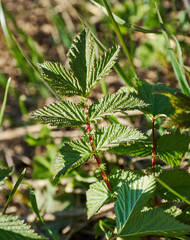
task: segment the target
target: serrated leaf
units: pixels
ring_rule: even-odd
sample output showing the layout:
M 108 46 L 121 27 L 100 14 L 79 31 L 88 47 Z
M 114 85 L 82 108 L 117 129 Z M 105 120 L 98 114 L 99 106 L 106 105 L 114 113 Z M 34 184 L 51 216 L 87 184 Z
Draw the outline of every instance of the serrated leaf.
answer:
M 130 219 L 135 219 L 139 214 L 142 209 L 148 201 L 153 193 L 155 189 L 156 186 L 154 177 L 150 176 L 145 176 L 129 184 L 124 184 L 122 185 L 118 194 L 116 203 L 115 204 L 115 208 L 117 227 L 117 233 L 122 236 L 125 231 L 126 226 L 127 226 Z
M 190 97 L 183 94 L 179 92 L 174 93 L 176 94 L 166 93 L 161 93 L 169 97 L 170 99 L 170 101 L 173 107 L 174 107 L 178 110 L 177 111 L 181 110 L 186 111 L 190 111 Z
M 73 127 L 83 125 L 85 122 L 85 114 L 84 110 L 81 109 L 79 105 L 73 103 L 68 101 L 57 101 L 38 110 L 30 114 L 30 115 L 36 119 L 41 121 L 43 123 L 48 123 L 53 126 L 64 127 L 68 126 Z
M 161 175 L 160 173 L 159 179 L 160 179 L 175 191 L 184 197 L 188 199 L 190 199 L 190 174 L 187 172 L 179 170 L 172 170 L 170 171 L 164 171 Z M 181 199 L 175 195 L 173 194 L 165 188 L 162 185 L 158 184 L 157 189 L 158 193 L 162 198 L 167 200 L 170 201 L 180 201 Z
M 123 126 L 119 124 L 113 124 L 102 128 L 97 131 L 96 132 L 93 137 L 93 140 L 96 147 L 96 151 L 105 151 L 112 147 L 117 146 L 121 143 L 124 142 L 133 141 L 139 139 L 145 139 L 146 137 L 144 134 L 139 131 L 133 128 L 127 126 Z
M 179 222 L 161 209 L 153 209 L 153 210 L 142 212 L 138 214 L 133 218 L 131 217 L 125 226 L 120 233 L 120 236 L 125 237 L 134 237 L 151 235 L 155 235 L 173 237 L 179 237 L 189 233 L 190 231 L 190 226 Z
M 86 194 L 87 200 L 87 213 L 89 219 L 92 215 L 93 215 L 107 202 L 111 200 L 110 192 L 107 186 L 104 181 L 99 181 L 101 182 L 97 182 L 91 185 L 90 184 L 90 189 L 88 190 Z
M 150 141 L 136 141 L 131 143 L 125 144 L 120 144 L 119 146 L 111 148 L 110 151 L 117 154 L 127 154 L 134 157 L 144 157 L 152 155 L 152 148 L 153 150 L 152 142 Z
M 59 63 L 55 63 L 46 61 L 46 62 L 43 63 L 38 65 L 41 73 L 42 78 L 49 84 L 52 89 L 56 91 L 58 94 L 63 95 L 69 96 L 78 95 L 83 95 L 83 91 L 79 81 L 75 78 L 71 72 L 62 67 L 63 66 Z
M 120 47 L 118 46 L 108 49 L 105 53 L 104 51 L 103 55 L 98 58 L 94 65 L 91 79 L 88 81 L 87 90 L 88 94 L 90 93 L 92 89 L 96 84 L 99 80 L 110 73 L 111 69 L 115 63 L 117 58 Z
M 136 82 L 136 90 L 138 91 L 138 95 L 134 94 L 138 98 L 143 100 L 146 104 L 149 104 L 145 107 L 142 107 L 140 110 L 146 114 L 152 119 L 154 118 L 155 119 L 160 116 L 169 116 L 174 113 L 174 109 L 171 104 L 168 97 L 163 95 L 162 94 L 157 92 L 169 92 L 173 93 L 176 92 L 176 89 L 173 89 L 164 84 L 154 85 L 150 84 L 144 80 L 141 80 L 137 79 Z
M 90 143 L 87 141 L 81 140 L 77 140 L 79 141 L 73 141 L 65 144 L 60 150 L 54 162 L 54 166 L 57 174 L 55 178 L 55 182 L 63 173 L 63 175 L 67 172 L 81 165 L 85 162 L 89 160 L 92 154 L 92 151 Z
M 131 108 L 145 106 L 146 104 L 141 100 L 132 96 L 130 93 L 125 92 L 123 93 L 118 93 L 112 94 L 105 96 L 94 103 L 90 106 L 89 111 L 89 118 L 91 121 L 94 120 L 100 120 L 104 117 L 110 116 L 111 115 L 115 112 L 117 112 L 121 110 L 126 110 Z
M 19 220 L 17 216 L 13 216 L 1 215 L 0 213 L 0 239 L 3 240 L 35 240 L 40 239 L 44 240 L 47 239 L 47 238 L 40 236 L 36 233 L 33 232 L 35 231 L 31 229 L 30 226 L 25 224 L 24 221 Z
M 190 137 L 177 133 L 173 134 L 166 134 L 160 137 L 156 143 L 157 147 L 156 148 L 156 152 L 159 157 L 165 162 L 173 167 L 179 165 L 183 156 L 184 156 L 185 152 L 188 151 L 188 146 L 190 142 Z
M 170 119 L 168 119 L 165 125 L 168 127 L 173 127 L 182 129 L 186 128 L 186 129 L 190 128 L 190 112 L 179 112 L 181 113 L 176 113 L 173 115 L 172 115 Z

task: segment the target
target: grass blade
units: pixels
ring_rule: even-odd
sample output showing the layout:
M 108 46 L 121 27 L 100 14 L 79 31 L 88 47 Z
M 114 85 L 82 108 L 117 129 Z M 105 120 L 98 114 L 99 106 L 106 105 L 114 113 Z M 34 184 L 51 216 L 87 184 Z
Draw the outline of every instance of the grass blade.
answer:
M 165 188 L 172 193 L 178 197 L 183 201 L 190 205 L 190 201 L 189 201 L 185 198 L 170 187 L 160 179 L 158 178 L 156 178 L 157 182 L 159 183 Z
M 177 79 L 180 87 L 183 93 L 186 95 L 190 96 L 190 88 L 187 81 L 182 68 L 175 55 L 174 51 L 171 46 L 169 36 L 169 34 L 166 29 L 164 25 L 157 5 L 156 3 L 157 12 L 160 23 L 162 29 L 162 33 L 164 37 L 167 49 L 171 60 L 172 66 L 173 68 Z M 181 58 L 182 57 L 178 58 L 181 59 Z M 182 61 L 180 60 L 179 60 L 180 62 Z
M 7 82 L 5 92 L 2 106 L 0 112 L 0 128 L 1 126 L 3 117 L 5 109 L 7 99 L 9 87 L 11 80 L 11 78 L 9 78 Z
M 23 179 L 25 175 L 26 171 L 26 169 L 24 169 L 17 181 L 16 184 L 15 184 L 13 189 L 10 194 L 4 209 L 3 214 L 4 215 L 7 209 L 7 208 L 11 201 L 16 191 Z
M 33 210 L 41 222 L 47 230 L 51 237 L 55 240 L 59 240 L 54 234 L 51 230 L 51 229 L 48 228 L 41 215 L 40 214 L 37 204 L 35 193 L 33 189 L 29 183 L 27 182 L 23 182 L 23 184 L 27 185 L 29 188 L 30 199 L 32 207 Z
M 136 76 L 136 71 L 131 57 L 129 51 L 127 47 L 124 39 L 122 35 L 119 27 L 113 16 L 113 15 L 106 0 L 102 0 L 103 3 L 109 16 L 111 22 L 117 35 L 119 39 L 124 52 L 126 56 L 129 61 L 130 66 L 134 76 Z

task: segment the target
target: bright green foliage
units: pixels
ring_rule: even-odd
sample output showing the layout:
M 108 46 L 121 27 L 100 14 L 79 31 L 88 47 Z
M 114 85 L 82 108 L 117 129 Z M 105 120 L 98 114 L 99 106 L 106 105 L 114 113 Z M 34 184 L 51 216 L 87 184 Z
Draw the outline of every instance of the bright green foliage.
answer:
M 190 226 L 179 222 L 172 217 L 161 209 L 152 209 L 154 210 L 144 211 L 146 212 L 141 212 L 134 216 L 133 217 L 131 216 L 127 223 L 122 230 L 119 236 L 126 237 L 127 240 L 130 237 L 134 237 L 151 235 L 155 235 L 173 237 L 180 239 L 184 239 L 182 238 L 185 234 L 188 234 L 190 230 Z
M 180 164 L 181 160 L 184 155 L 187 150 L 188 152 L 188 146 L 190 142 L 190 137 L 176 133 L 177 134 L 166 134 L 160 137 L 157 142 L 156 145 L 157 145 L 156 152 L 159 157 L 168 164 L 172 166 L 172 167 L 177 166 Z
M 57 174 L 56 178 L 59 178 L 61 174 L 65 174 L 66 172 L 71 170 L 79 166 L 90 159 L 92 152 L 90 144 L 88 141 L 80 140 L 78 141 L 73 141 L 65 144 L 60 150 L 55 160 L 54 165 Z
M 174 109 L 170 103 L 169 99 L 168 97 L 158 93 L 159 92 L 169 92 L 173 93 L 176 92 L 176 89 L 173 89 L 163 84 L 155 85 L 150 84 L 144 80 L 141 80 L 137 79 L 136 82 L 136 89 L 138 93 L 137 95 L 133 94 L 137 97 L 143 100 L 149 106 L 143 107 L 140 110 L 146 114 L 152 119 L 154 118 L 155 119 L 159 117 L 160 116 L 169 116 L 174 113 Z
M 25 224 L 24 221 L 18 220 L 18 217 L 16 216 L 11 216 L 1 215 L 0 213 L 0 239 L 3 240 L 28 240 L 47 239 L 36 234 L 30 227 L 30 226 Z
M 96 151 L 105 151 L 114 146 L 118 146 L 120 144 L 119 143 L 131 141 L 136 140 L 142 138 L 142 139 L 147 138 L 141 132 L 137 130 L 127 126 L 122 126 L 119 124 L 114 124 L 107 126 L 100 129 L 94 134 L 93 139 L 96 147 Z
M 100 99 L 90 106 L 89 111 L 89 119 L 92 121 L 96 120 L 100 120 L 105 117 L 112 115 L 115 111 L 116 112 L 123 110 L 126 110 L 135 107 L 139 107 L 147 105 L 142 101 L 137 98 L 134 98 L 129 92 L 125 92 L 123 93 L 119 93 L 107 95 Z
M 93 215 L 107 202 L 111 200 L 110 192 L 107 187 L 104 181 L 100 181 L 102 182 L 97 182 L 91 185 L 89 190 L 88 190 L 86 195 L 87 197 L 87 213 L 89 219 L 92 215 Z
M 31 113 L 31 116 L 38 120 L 42 120 L 40 121 L 44 123 L 49 123 L 54 126 L 63 127 L 69 126 L 74 127 L 78 125 L 83 125 L 85 122 L 85 112 L 78 105 L 68 101 L 57 101 L 43 108 L 38 110 L 35 112 Z
M 188 199 L 190 199 L 190 174 L 184 171 L 176 170 L 172 170 L 174 171 L 165 171 L 161 174 L 160 174 L 159 178 L 175 191 Z M 173 201 L 175 200 L 180 201 L 180 199 L 175 195 L 170 192 L 165 188 L 162 185 L 158 184 L 157 190 L 159 195 L 164 199 L 168 200 L 169 201 Z

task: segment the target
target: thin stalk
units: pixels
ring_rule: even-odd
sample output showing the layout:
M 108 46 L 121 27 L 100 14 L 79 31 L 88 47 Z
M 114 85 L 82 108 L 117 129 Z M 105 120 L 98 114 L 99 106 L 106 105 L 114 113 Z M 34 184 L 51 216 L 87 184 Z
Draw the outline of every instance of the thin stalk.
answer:
M 152 169 L 156 168 L 155 167 L 156 150 L 155 134 L 155 120 L 153 117 L 152 122 L 152 141 L 153 145 L 152 156 Z M 158 197 L 156 196 L 154 196 L 155 206 L 155 208 L 158 208 Z M 154 175 L 156 174 L 154 173 L 153 173 Z
M 152 158 L 152 169 L 156 168 L 155 167 L 155 162 L 156 154 L 156 150 L 155 135 L 155 120 L 153 117 L 152 122 L 152 141 L 153 145 Z
M 99 157 L 95 152 L 95 149 L 93 140 L 92 136 L 90 132 L 91 132 L 91 127 L 90 122 L 88 116 L 88 108 L 87 99 L 85 99 L 85 104 L 86 118 L 87 134 L 88 132 L 89 139 L 93 153 L 93 155 L 95 158 L 99 168 L 101 165 L 101 161 Z M 101 174 L 102 178 L 106 184 L 109 190 L 110 192 L 111 190 L 111 189 L 109 181 L 107 176 L 104 170 L 101 170 Z
M 120 29 L 117 23 L 114 18 L 112 13 L 108 5 L 106 0 L 102 0 L 103 3 L 106 9 L 111 22 L 117 35 L 119 39 L 124 52 L 129 61 L 129 63 L 134 74 L 136 77 L 136 71 L 131 57 L 128 49 L 123 36 L 121 33 Z

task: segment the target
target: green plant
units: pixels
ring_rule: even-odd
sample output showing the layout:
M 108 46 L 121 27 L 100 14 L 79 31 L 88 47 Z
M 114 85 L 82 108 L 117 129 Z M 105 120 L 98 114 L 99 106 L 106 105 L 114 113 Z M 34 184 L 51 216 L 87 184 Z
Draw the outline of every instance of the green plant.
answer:
M 185 235 L 190 232 L 190 226 L 179 222 L 172 216 L 171 205 L 167 207 L 161 202 L 161 198 L 166 199 L 170 205 L 177 200 L 184 201 L 189 204 L 190 195 L 188 191 L 184 192 L 180 186 L 185 184 L 189 185 L 189 174 L 178 170 L 166 172 L 160 167 L 156 167 L 155 162 L 158 157 L 173 167 L 178 166 L 188 147 L 190 141 L 189 137 L 176 131 L 172 131 L 168 134 L 161 135 L 156 130 L 159 126 L 159 117 L 168 117 L 175 112 L 167 96 L 161 93 L 174 94 L 177 90 L 164 85 L 152 85 L 143 80 L 136 79 L 134 87 L 121 88 L 118 92 L 103 97 L 91 104 L 90 93 L 101 78 L 108 74 L 116 61 L 119 50 L 118 46 L 108 49 L 101 57 L 95 58 L 95 46 L 94 39 L 89 30 L 84 29 L 75 39 L 68 53 L 71 70 L 64 69 L 60 63 L 45 62 L 39 65 L 42 78 L 61 96 L 79 96 L 79 104 L 64 100 L 55 102 L 31 113 L 32 117 L 44 123 L 59 127 L 84 127 L 85 133 L 81 139 L 65 143 L 60 150 L 53 164 L 57 173 L 54 179 L 56 183 L 61 176 L 88 161 L 92 157 L 96 159 L 97 165 L 96 174 L 101 180 L 92 184 L 86 194 L 87 198 L 87 214 L 89 218 L 97 212 L 106 202 L 115 202 L 115 220 L 107 219 L 102 228 L 106 233 L 107 239 L 138 239 L 143 236 L 155 235 L 185 239 Z M 106 173 L 106 164 L 101 161 L 101 156 L 106 150 L 119 154 L 128 154 L 132 156 L 152 156 L 152 168 L 147 169 L 147 172 L 117 170 L 109 174 Z M 152 123 L 152 133 L 150 137 L 133 128 L 119 124 L 108 124 L 100 129 L 98 123 L 104 119 L 110 117 L 116 112 L 123 112 L 128 109 L 135 109 L 139 109 L 149 117 Z M 180 182 L 176 176 L 182 176 Z M 182 180 L 185 175 L 186 182 Z

